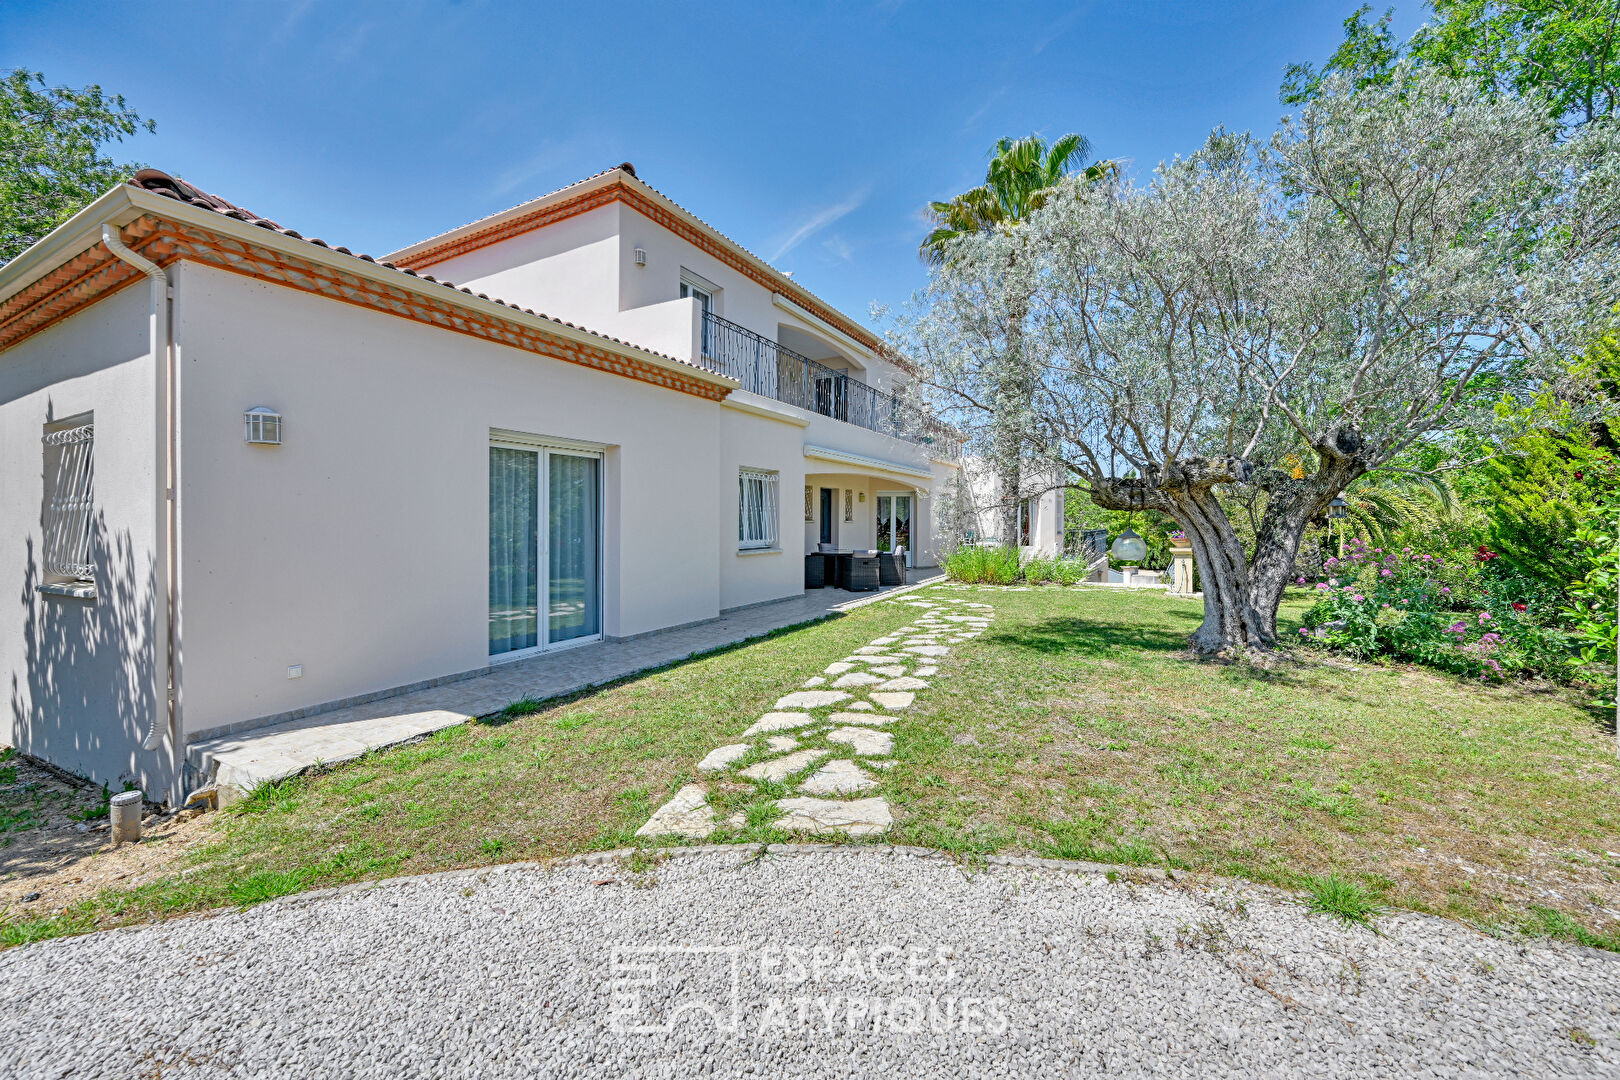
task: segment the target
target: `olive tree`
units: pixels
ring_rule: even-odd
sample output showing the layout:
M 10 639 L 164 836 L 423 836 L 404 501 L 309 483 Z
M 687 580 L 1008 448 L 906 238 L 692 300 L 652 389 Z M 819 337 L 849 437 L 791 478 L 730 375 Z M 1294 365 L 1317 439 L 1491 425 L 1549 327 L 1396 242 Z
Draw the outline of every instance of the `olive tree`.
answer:
M 1205 587 L 1205 617 L 1191 644 L 1200 653 L 1274 646 L 1277 609 L 1307 525 L 1346 485 L 1419 449 L 1445 452 L 1463 429 L 1496 425 L 1499 401 L 1530 398 L 1566 367 L 1563 361 L 1610 320 L 1616 299 L 1620 166 L 1615 130 L 1605 121 L 1560 144 L 1545 106 L 1522 99 L 1482 99 L 1473 86 L 1402 66 L 1388 84 L 1360 87 L 1336 75 L 1266 143 L 1217 130 L 1197 154 L 1161 166 L 1146 185 L 1071 183 L 1016 231 L 963 238 L 895 328 L 896 344 L 923 367 L 935 410 L 969 434 L 974 450 L 992 456 L 1005 439 L 980 438 L 1003 421 L 995 401 L 1009 316 L 998 297 L 1030 297 L 1024 331 L 1036 372 L 1016 413 L 1028 450 L 1107 509 L 1161 510 L 1187 531 Z M 1250 545 L 1241 542 L 1225 505 L 1240 484 L 1261 490 L 1266 508 Z

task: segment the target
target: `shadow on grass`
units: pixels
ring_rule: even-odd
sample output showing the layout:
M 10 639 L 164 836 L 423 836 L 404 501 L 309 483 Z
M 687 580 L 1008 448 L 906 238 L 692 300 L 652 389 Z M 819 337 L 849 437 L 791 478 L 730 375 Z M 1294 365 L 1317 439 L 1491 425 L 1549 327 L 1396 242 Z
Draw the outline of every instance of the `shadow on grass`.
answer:
M 1188 637 L 1201 619 L 1179 615 L 1175 617 L 1189 621 L 1186 629 L 1146 627 L 1078 616 L 1045 620 L 987 632 L 983 638 L 988 643 L 1024 651 L 1053 655 L 1078 655 L 1090 658 L 1106 658 L 1137 651 L 1166 654 L 1186 651 Z

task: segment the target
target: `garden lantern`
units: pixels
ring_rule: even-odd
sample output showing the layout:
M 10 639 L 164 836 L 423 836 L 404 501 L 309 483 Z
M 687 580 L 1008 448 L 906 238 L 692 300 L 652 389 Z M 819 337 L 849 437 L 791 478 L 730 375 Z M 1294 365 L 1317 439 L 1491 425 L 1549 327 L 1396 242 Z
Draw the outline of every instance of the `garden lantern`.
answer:
M 1133 530 L 1128 528 L 1114 540 L 1111 550 L 1115 557 L 1124 562 L 1139 562 L 1145 558 L 1147 551 L 1145 541 Z
M 1348 503 L 1342 491 L 1330 501 L 1328 513 L 1329 519 L 1344 519 L 1348 517 Z

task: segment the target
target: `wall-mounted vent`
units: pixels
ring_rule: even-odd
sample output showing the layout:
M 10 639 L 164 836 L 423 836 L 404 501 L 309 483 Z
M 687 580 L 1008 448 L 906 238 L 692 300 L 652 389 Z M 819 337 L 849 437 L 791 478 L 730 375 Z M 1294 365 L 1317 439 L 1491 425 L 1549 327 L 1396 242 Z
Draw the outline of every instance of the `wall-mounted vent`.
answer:
M 245 441 L 250 444 L 279 445 L 282 441 L 282 415 L 267 407 L 258 406 L 250 409 L 244 414 L 245 432 Z
M 647 251 L 643 248 L 638 246 L 634 248 L 634 261 L 637 266 L 646 266 L 647 262 Z

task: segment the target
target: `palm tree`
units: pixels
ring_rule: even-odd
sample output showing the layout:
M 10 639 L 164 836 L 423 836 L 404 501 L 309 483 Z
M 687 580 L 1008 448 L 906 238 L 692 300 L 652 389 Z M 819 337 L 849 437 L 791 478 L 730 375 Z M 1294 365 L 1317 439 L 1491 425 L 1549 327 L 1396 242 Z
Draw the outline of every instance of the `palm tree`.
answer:
M 943 261 L 952 242 L 965 235 L 1017 227 L 1046 202 L 1055 188 L 1072 175 L 1075 162 L 1089 153 L 1090 143 L 1083 135 L 1071 133 L 1048 144 L 1038 134 L 1019 139 L 1003 138 L 995 145 L 984 183 L 947 201 L 930 202 L 929 210 L 935 226 L 922 243 L 919 254 L 932 265 Z M 1089 182 L 1095 183 L 1118 172 L 1114 161 L 1097 161 L 1078 172 Z
M 947 201 L 930 202 L 929 211 L 935 226 L 921 244 L 919 254 L 931 266 L 947 261 L 953 244 L 964 236 L 1017 228 L 1046 203 L 1054 191 L 1072 174 L 1075 163 L 1090 153 L 1090 143 L 1082 134 L 1070 133 L 1049 144 L 1037 134 L 1018 139 L 1004 137 L 995 145 L 984 183 Z M 995 409 L 998 420 L 993 457 L 1000 491 L 1000 529 L 1004 543 L 1012 543 L 1016 535 L 1021 476 L 1021 444 L 1014 416 L 1031 391 L 1030 378 L 1014 375 L 997 387 Z M 1007 334 L 1008 363 L 1003 370 L 1022 372 L 1023 305 L 1013 298 Z M 1118 173 L 1112 161 L 1099 161 L 1079 171 L 1092 184 Z

